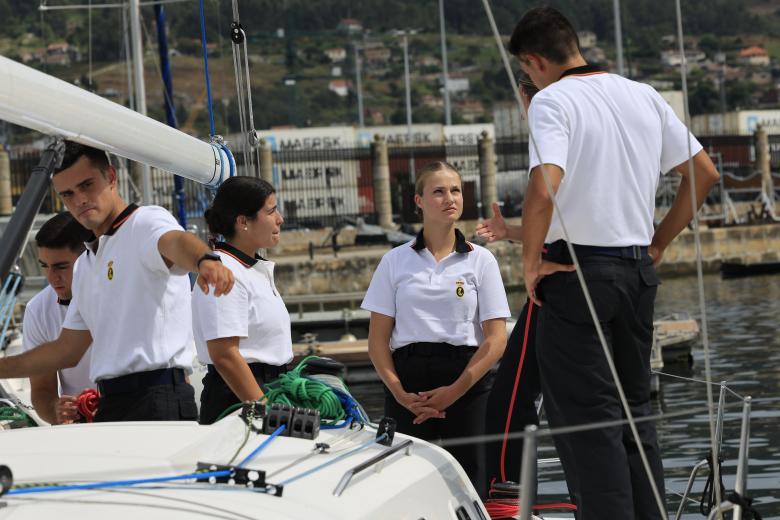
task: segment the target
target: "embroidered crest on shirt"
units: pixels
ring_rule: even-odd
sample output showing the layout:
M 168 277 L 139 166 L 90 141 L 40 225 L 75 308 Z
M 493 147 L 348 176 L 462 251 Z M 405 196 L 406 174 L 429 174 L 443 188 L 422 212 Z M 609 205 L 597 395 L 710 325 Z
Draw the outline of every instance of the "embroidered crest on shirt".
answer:
M 107 276 L 108 280 L 113 280 L 114 275 L 113 262 L 114 261 L 109 261 L 107 265 L 108 269 L 107 270 Z
M 464 285 L 465 285 L 465 281 L 461 280 L 457 280 L 459 281 L 456 281 L 456 290 L 455 292 L 458 298 L 462 298 L 464 296 L 465 292 Z

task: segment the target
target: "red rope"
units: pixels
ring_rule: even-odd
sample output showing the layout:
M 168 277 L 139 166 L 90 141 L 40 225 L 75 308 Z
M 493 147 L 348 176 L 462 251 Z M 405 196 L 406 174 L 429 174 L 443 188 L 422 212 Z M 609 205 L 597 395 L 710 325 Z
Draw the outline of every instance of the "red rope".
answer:
M 498 499 L 494 500 L 489 500 L 484 503 L 486 509 L 492 520 L 509 519 L 517 518 L 520 514 L 518 500 L 516 499 Z M 577 511 L 576 505 L 568 503 L 551 503 L 549 504 L 537 504 L 531 507 L 534 510 L 562 510 Z
M 506 420 L 504 435 L 502 443 L 500 465 L 501 480 L 506 482 L 505 465 L 505 460 L 508 436 L 518 387 L 526 353 L 529 334 L 530 325 L 534 304 L 529 301 L 522 346 L 521 356 L 519 362 Z
M 94 389 L 87 389 L 77 396 L 77 408 L 80 415 L 84 418 L 86 422 L 93 422 L 97 408 L 100 395 L 98 391 Z

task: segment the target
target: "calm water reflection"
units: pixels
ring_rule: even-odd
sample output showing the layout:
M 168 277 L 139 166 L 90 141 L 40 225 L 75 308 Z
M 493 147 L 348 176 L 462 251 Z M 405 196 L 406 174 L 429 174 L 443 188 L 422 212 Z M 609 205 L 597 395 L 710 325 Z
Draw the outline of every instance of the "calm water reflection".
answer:
M 740 394 L 754 398 L 751 428 L 749 495 L 755 499 L 756 507 L 765 519 L 780 520 L 780 370 L 780 335 L 777 330 L 780 319 L 780 276 L 776 275 L 732 280 L 721 280 L 719 276 L 709 275 L 705 277 L 705 296 L 707 304 L 712 375 L 714 381 L 726 380 L 731 388 Z M 706 455 L 709 445 L 709 429 L 706 413 L 693 413 L 686 417 L 663 420 L 657 425 L 666 471 L 667 499 L 670 511 L 676 511 L 680 500 L 674 493 L 683 491 L 692 466 Z M 681 311 L 698 317 L 699 312 L 696 278 L 666 279 L 659 292 L 656 309 L 657 317 Z M 662 377 L 662 398 L 657 410 L 668 413 L 700 408 L 707 403 L 705 385 Z M 729 395 L 724 432 L 724 481 L 728 490 L 733 490 L 740 429 L 741 406 L 739 400 Z M 562 472 L 558 468 L 544 467 L 540 471 L 540 501 L 546 502 L 564 498 L 566 490 Z M 382 392 L 378 385 L 352 387 L 353 392 L 373 416 L 380 416 L 382 409 Z M 704 359 L 701 345 L 694 349 L 694 367 L 684 373 L 693 378 L 704 379 Z M 698 511 L 698 504 L 690 503 L 685 510 L 684 519 L 704 518 Z M 547 439 L 542 442 L 539 457 L 555 457 L 551 441 Z M 693 488 L 693 497 L 699 499 L 705 480 L 700 478 Z M 512 309 L 519 309 L 522 295 L 511 295 Z M 667 371 L 681 373 L 682 367 L 667 367 Z M 718 390 L 716 386 L 713 392 L 716 400 Z

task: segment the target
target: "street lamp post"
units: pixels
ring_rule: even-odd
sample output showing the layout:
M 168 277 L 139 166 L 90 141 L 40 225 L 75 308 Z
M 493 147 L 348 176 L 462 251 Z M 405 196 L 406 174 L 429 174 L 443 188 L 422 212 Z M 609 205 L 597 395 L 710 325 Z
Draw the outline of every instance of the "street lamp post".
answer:
M 411 93 L 408 50 L 408 36 L 406 30 L 403 35 L 404 72 L 405 80 L 406 99 L 407 133 L 407 144 L 411 151 L 412 141 L 412 114 Z M 415 180 L 415 174 L 414 157 L 410 150 L 409 167 L 410 180 L 413 184 Z
M 448 64 L 445 26 L 444 9 L 444 0 L 439 0 L 440 32 L 442 57 L 443 73 L 444 108 L 445 112 L 445 124 L 448 126 L 452 124 L 450 99 L 449 95 L 448 74 Z
M 353 43 L 353 47 L 355 63 L 355 68 L 356 80 L 359 122 L 359 127 L 364 128 L 364 113 L 362 87 L 362 72 L 361 70 L 362 66 L 360 54 L 360 48 L 357 43 Z

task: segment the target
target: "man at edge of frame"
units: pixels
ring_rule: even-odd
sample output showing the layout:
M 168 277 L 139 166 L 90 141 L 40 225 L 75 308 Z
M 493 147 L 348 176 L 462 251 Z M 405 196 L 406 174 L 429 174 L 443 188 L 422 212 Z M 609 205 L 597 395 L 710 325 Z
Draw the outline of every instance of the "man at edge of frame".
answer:
M 157 206 L 138 207 L 123 200 L 117 189 L 117 174 L 105 151 L 68 141 L 62 163 L 53 175 L 52 184 L 68 210 L 78 222 L 94 234 L 81 257 L 73 281 L 73 295 L 58 338 L 20 355 L 0 359 L 0 377 L 32 377 L 75 366 L 92 343 L 89 378 L 96 382 L 101 395 L 94 421 L 197 420 L 193 389 L 187 379 L 193 360 L 189 272 L 198 273 L 197 285 L 205 292 L 212 290 L 217 296 L 230 292 L 234 282 L 232 273 L 208 247 L 194 235 L 183 230 L 167 210 Z

